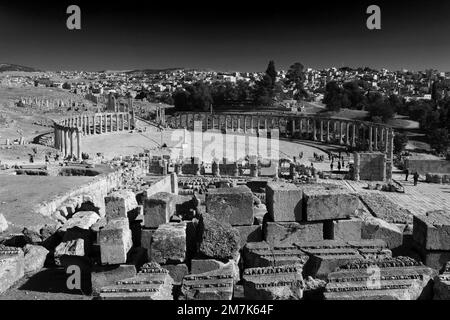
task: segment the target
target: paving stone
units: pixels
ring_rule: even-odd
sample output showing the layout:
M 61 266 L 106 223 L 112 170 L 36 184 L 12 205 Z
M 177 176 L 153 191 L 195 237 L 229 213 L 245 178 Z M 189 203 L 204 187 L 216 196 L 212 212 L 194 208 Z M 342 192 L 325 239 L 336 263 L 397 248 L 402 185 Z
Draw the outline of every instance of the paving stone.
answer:
M 169 222 L 171 217 L 175 213 L 176 207 L 176 196 L 170 193 L 164 192 L 159 192 L 149 197 L 144 200 L 144 222 L 146 228 L 157 228 L 159 225 L 164 224 Z
M 276 182 L 271 182 L 267 184 L 266 191 L 266 206 L 272 220 L 276 222 L 285 222 L 302 221 L 302 214 L 303 190 L 295 185 L 290 183 Z
M 244 295 L 246 299 L 253 300 L 300 300 L 303 296 L 303 286 L 302 267 L 298 265 L 285 265 L 276 267 L 272 266 L 259 268 L 253 268 L 245 269 L 243 275 Z
M 224 188 L 210 189 L 206 197 L 206 208 L 207 212 L 218 220 L 233 225 L 253 225 L 253 195 L 250 189 L 246 186 L 238 186 L 231 188 Z
M 187 248 L 186 241 L 186 225 L 185 221 L 180 223 L 168 223 L 160 225 L 156 231 L 152 234 L 150 260 L 162 264 L 173 264 L 182 263 L 185 261 Z
M 106 213 L 106 217 L 108 221 L 122 218 L 128 218 L 128 213 L 137 208 L 138 205 L 135 194 L 130 190 L 120 190 L 115 192 L 114 192 L 109 195 L 105 198 Z
M 129 227 L 129 223 L 127 217 L 122 219 L 110 220 L 106 226 L 99 231 L 99 241 L 101 253 L 101 260 L 102 264 L 122 264 L 126 262 L 128 252 L 132 246 L 132 238 L 131 231 Z
M 323 223 L 316 222 L 314 223 L 285 222 L 267 222 L 264 226 L 264 237 L 265 241 L 272 245 L 278 245 L 283 243 L 290 244 L 298 242 L 311 241 L 318 241 L 323 240 Z

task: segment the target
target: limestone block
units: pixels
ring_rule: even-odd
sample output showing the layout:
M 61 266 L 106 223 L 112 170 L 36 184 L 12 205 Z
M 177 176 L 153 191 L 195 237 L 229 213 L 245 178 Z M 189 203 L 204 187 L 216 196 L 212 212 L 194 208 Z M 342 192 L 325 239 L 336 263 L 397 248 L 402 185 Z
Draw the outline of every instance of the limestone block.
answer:
M 450 211 L 439 210 L 435 211 L 427 212 L 425 216 L 414 216 L 413 223 L 413 238 L 416 243 L 428 250 L 450 250 Z
M 303 286 L 302 267 L 298 265 L 286 265 L 276 267 L 272 266 L 259 268 L 253 268 L 245 269 L 243 277 L 244 289 L 244 295 L 246 299 L 253 300 L 300 300 L 303 296 Z
M 120 266 L 115 266 L 101 267 L 96 269 L 91 273 L 92 293 L 95 295 L 99 293 L 101 288 L 115 284 L 117 281 L 125 279 L 134 277 L 137 273 L 136 269 L 134 265 L 118 265 Z
M 187 248 L 186 241 L 186 225 L 185 221 L 180 223 L 169 223 L 160 225 L 157 230 L 153 233 L 151 243 L 151 251 L 150 260 L 161 264 L 182 263 L 185 261 Z
M 303 188 L 304 200 L 304 208 L 303 209 L 305 221 L 316 221 L 342 219 L 349 218 L 354 215 L 359 205 L 359 200 L 356 194 L 349 192 L 351 191 L 345 190 L 318 186 L 316 187 Z
M 206 197 L 206 209 L 208 213 L 220 221 L 228 223 L 232 225 L 253 225 L 253 195 L 250 189 L 246 186 L 237 186 L 239 187 L 210 189 Z
M 348 219 L 337 220 L 329 221 L 324 222 L 324 236 L 326 239 L 348 241 L 354 241 L 361 240 L 362 219 L 357 218 L 352 218 Z
M 159 192 L 144 200 L 144 222 L 146 228 L 157 228 L 159 225 L 167 223 L 170 221 L 170 217 L 175 213 L 176 207 L 176 196 L 170 193 L 164 192 Z
M 132 211 L 138 206 L 135 194 L 130 190 L 119 190 L 108 195 L 105 199 L 106 213 L 106 217 L 108 220 L 112 220 L 120 218 L 127 218 L 128 212 Z
M 212 216 L 208 214 L 204 214 L 200 223 L 201 244 L 200 242 L 199 252 L 207 257 L 223 260 L 236 258 L 239 254 L 240 244 L 240 236 L 238 230 L 234 229 L 229 224 L 218 221 Z
M 157 230 L 153 229 L 149 229 L 143 228 L 141 231 L 141 246 L 147 250 L 148 257 L 151 257 L 151 246 L 153 233 Z
M 62 263 L 61 259 L 65 256 L 69 256 L 84 257 L 86 256 L 85 245 L 85 241 L 82 239 L 75 239 L 71 240 L 62 242 L 55 248 L 54 257 L 56 265 L 62 265 Z
M 450 300 L 450 262 L 447 262 L 445 265 L 441 274 L 435 277 L 434 282 L 434 300 Z
M 221 270 L 231 268 L 233 271 L 233 278 L 235 281 L 239 281 L 240 275 L 238 261 L 231 259 L 226 262 L 222 262 L 217 260 L 211 259 L 191 259 L 191 274 L 199 274 L 211 271 L 217 270 Z
M 11 247 L 7 247 L 3 245 L 0 245 L 0 294 L 4 292 L 24 276 L 24 256 L 22 250 L 18 248 Z
M 289 244 L 298 242 L 311 241 L 318 241 L 323 240 L 323 223 L 310 223 L 288 222 L 267 222 L 264 227 L 264 237 L 265 241 L 272 245 L 277 245 L 282 243 Z
M 189 272 L 188 268 L 186 264 L 178 264 L 174 265 L 162 265 L 162 269 L 163 268 L 169 271 L 169 275 L 172 277 L 174 286 L 175 285 L 180 286 L 185 275 L 189 274 Z
M 107 225 L 99 231 L 99 240 L 102 264 L 124 264 L 127 260 L 127 255 L 132 246 L 132 235 L 129 226 L 128 219 L 118 219 L 109 221 Z
M 389 223 L 381 219 L 367 216 L 366 215 L 363 219 L 361 235 L 362 239 L 380 239 L 385 241 L 389 249 L 399 248 L 403 243 L 403 234 L 401 230 L 394 224 Z
M 294 264 L 304 266 L 307 262 L 309 258 L 307 254 L 294 245 L 290 245 L 282 244 L 284 245 L 270 246 L 267 242 L 264 241 L 258 242 L 247 243 L 243 249 L 244 267 L 247 268 L 289 265 Z
M 206 272 L 206 273 L 186 275 L 183 280 L 180 300 L 231 300 L 233 293 L 233 275 L 234 269 L 230 266 L 227 268 Z
M 38 245 L 29 245 L 29 244 L 24 247 L 24 272 L 28 274 L 34 273 L 40 271 L 44 266 L 47 256 L 49 252 L 46 248 Z
M 266 206 L 272 220 L 276 222 L 285 222 L 302 221 L 302 213 L 303 191 L 302 189 L 291 183 L 271 182 L 266 186 Z
M 259 242 L 263 240 L 262 232 L 262 228 L 261 225 L 254 225 L 250 226 L 235 226 L 234 228 L 239 231 L 240 239 L 240 246 L 242 249 L 246 243 L 251 242 Z
M 60 231 L 66 231 L 73 228 L 77 228 L 85 230 L 89 230 L 99 219 L 100 221 L 100 217 L 96 212 L 90 211 L 82 211 L 75 213 L 71 218 L 66 221 L 60 229 Z

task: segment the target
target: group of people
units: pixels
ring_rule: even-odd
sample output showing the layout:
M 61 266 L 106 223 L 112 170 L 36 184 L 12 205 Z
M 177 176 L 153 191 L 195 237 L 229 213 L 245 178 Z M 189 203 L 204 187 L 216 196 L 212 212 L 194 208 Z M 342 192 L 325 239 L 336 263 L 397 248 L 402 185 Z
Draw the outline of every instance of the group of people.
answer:
M 343 156 L 340 151 L 338 156 L 337 156 L 333 154 L 330 151 L 329 156 L 330 161 L 331 159 L 330 168 L 332 172 L 334 169 L 334 164 L 335 160 L 337 164 L 336 166 L 339 172 L 340 172 L 342 168 L 345 168 L 345 163 L 344 156 Z
M 417 171 L 416 170 L 413 174 L 414 187 L 415 185 L 416 187 L 418 182 L 419 176 L 419 175 Z M 409 175 L 410 174 L 409 169 L 406 169 L 405 172 L 406 178 L 405 176 L 405 181 L 408 181 Z
M 324 155 L 318 155 L 318 154 L 314 152 L 313 155 L 316 162 L 323 162 L 324 160 Z

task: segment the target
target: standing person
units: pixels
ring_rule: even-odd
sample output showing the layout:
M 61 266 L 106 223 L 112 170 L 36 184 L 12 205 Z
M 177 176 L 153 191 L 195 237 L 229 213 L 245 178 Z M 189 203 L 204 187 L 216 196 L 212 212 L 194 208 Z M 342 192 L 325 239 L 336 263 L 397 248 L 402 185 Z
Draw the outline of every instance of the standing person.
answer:
M 414 186 L 417 186 L 418 181 L 419 177 L 419 175 L 417 171 L 416 171 L 413 176 L 414 182 Z
M 407 169 L 405 170 L 406 178 L 405 176 L 405 181 L 408 181 L 409 173 L 409 169 Z
M 332 161 L 330 164 L 331 173 L 333 170 L 333 168 L 334 166 Z
M 337 167 L 338 165 L 338 170 L 340 173 L 341 169 L 341 163 L 338 161 Z

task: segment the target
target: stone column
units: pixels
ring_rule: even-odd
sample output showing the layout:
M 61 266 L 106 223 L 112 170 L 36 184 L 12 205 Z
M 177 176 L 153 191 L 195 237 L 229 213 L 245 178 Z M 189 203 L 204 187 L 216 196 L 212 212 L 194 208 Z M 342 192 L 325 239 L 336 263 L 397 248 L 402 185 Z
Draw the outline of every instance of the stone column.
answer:
M 326 142 L 329 143 L 331 139 L 330 136 L 330 120 L 327 120 L 327 133 Z
M 342 146 L 344 144 L 343 137 L 343 132 L 342 123 L 343 125 L 342 121 L 340 121 L 338 122 L 339 128 L 339 142 Z
M 352 147 L 356 147 L 356 124 L 354 121 L 352 124 Z
M 99 114 L 99 131 L 101 135 L 103 132 L 103 114 Z
M 374 142 L 374 150 L 377 151 L 378 149 L 378 128 L 376 125 L 374 129 L 375 130 L 374 135 L 375 136 L 374 139 L 375 137 Z
M 317 141 L 317 130 L 316 126 L 317 124 L 315 119 L 312 120 L 313 126 L 313 140 L 316 141 Z
M 320 141 L 323 142 L 324 142 L 324 133 L 323 120 L 320 120 Z
M 80 132 L 80 128 L 77 128 L 76 131 L 77 147 L 77 159 L 80 160 L 81 160 L 81 141 Z
M 346 145 L 349 146 L 350 144 L 350 129 L 349 131 L 350 127 L 350 123 L 349 122 L 345 122 L 346 132 Z
M 295 118 L 292 118 L 291 126 L 292 136 L 296 135 L 295 134 Z
M 369 126 L 369 151 L 373 151 L 373 127 L 371 126 Z
M 73 156 L 74 152 L 74 148 L 73 133 L 73 128 L 71 128 L 69 129 L 70 139 L 70 156 Z
M 67 157 L 68 153 L 68 131 L 67 127 L 65 128 L 64 129 L 64 157 Z
M 125 118 L 126 118 L 125 116 L 126 114 L 122 114 L 121 130 L 124 131 L 125 129 Z M 127 124 L 128 129 L 126 130 L 130 130 L 129 125 L 130 127 L 130 123 L 128 118 L 127 120 L 128 126 Z M 129 117 L 129 113 L 127 113 L 128 117 Z

